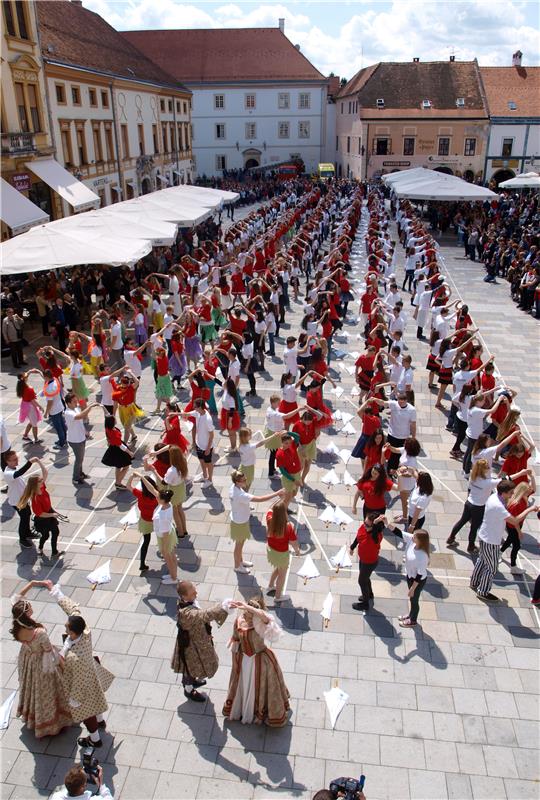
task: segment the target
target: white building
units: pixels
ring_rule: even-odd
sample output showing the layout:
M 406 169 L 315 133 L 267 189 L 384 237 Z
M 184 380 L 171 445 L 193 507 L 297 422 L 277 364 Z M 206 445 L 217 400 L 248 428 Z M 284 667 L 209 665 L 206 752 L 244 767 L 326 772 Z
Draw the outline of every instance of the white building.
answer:
M 485 174 L 487 182 L 493 181 L 497 184 L 520 173 L 540 170 L 540 67 L 522 66 L 522 54 L 519 50 L 513 56 L 513 65 L 509 67 L 481 67 L 480 72 L 486 95 L 490 118 L 490 132 L 486 160 Z
M 59 217 L 85 208 L 66 201 L 66 192 L 58 191 L 55 181 L 69 180 L 67 170 L 97 195 L 95 205 L 103 206 L 182 182 L 189 182 L 192 177 L 191 144 L 191 93 L 161 68 L 143 55 L 98 15 L 84 8 L 80 2 L 52 2 L 41 0 L 36 5 L 46 80 L 46 92 L 51 122 L 52 137 L 58 163 L 35 164 L 56 194 L 56 202 L 62 204 L 54 216 Z
M 200 176 L 222 175 L 224 170 L 262 166 L 271 167 L 298 157 L 304 161 L 306 172 L 316 172 L 318 163 L 325 160 L 327 137 L 326 133 L 328 81 L 284 35 L 284 20 L 277 28 L 188 30 L 153 30 L 124 32 L 128 41 L 193 91 L 192 119 L 193 123 L 193 149 L 196 173 Z

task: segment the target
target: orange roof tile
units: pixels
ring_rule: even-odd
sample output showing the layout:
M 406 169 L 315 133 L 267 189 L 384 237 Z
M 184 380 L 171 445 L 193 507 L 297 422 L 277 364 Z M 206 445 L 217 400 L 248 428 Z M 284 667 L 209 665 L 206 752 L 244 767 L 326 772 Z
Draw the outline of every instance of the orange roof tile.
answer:
M 479 67 L 487 98 L 489 110 L 491 116 L 519 117 L 528 116 L 540 117 L 540 67 Z M 509 108 L 510 102 L 515 103 L 516 109 Z

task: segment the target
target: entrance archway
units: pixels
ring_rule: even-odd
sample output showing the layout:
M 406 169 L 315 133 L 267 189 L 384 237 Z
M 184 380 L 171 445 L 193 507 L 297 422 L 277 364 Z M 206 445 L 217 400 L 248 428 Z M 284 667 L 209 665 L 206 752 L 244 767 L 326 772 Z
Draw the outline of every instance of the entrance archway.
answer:
M 464 174 L 463 175 L 463 179 L 470 183 L 474 182 L 474 172 L 471 170 L 465 170 Z
M 498 186 L 502 182 L 510 179 L 515 177 L 515 172 L 510 169 L 502 169 L 493 174 L 491 180 Z
M 261 156 L 262 154 L 260 150 L 256 148 L 249 148 L 244 150 L 242 154 L 244 158 L 244 168 L 247 169 L 255 167 L 259 167 L 261 164 Z
M 434 171 L 436 171 L 440 173 L 451 175 L 453 175 L 453 171 L 448 167 L 444 166 L 440 166 L 434 169 Z
M 141 186 L 141 191 L 143 195 L 145 195 L 149 193 L 151 193 L 152 189 L 150 179 L 146 177 L 142 179 Z

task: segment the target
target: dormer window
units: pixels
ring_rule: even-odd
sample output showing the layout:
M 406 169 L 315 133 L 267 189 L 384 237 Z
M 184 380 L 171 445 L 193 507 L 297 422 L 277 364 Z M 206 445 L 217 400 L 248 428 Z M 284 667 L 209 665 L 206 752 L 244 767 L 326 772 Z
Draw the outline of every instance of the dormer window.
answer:
M 465 99 L 461 97 L 458 97 L 456 101 L 456 106 L 459 107 L 464 107 L 465 105 Z
M 508 109 L 512 111 L 517 109 L 517 106 L 515 102 L 513 101 L 509 101 L 508 104 Z
M 376 101 L 377 108 L 384 108 L 385 106 L 385 102 L 383 98 L 378 98 Z
M 431 101 L 427 99 L 424 99 L 422 102 L 422 107 L 423 109 L 427 109 L 431 108 Z

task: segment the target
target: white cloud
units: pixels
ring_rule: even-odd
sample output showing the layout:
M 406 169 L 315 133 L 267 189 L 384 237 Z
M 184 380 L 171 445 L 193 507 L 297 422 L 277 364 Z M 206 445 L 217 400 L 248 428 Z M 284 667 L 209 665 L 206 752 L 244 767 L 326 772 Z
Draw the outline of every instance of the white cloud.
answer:
M 118 30 L 167 28 L 276 27 L 280 17 L 285 18 L 285 33 L 323 74 L 333 73 L 350 78 L 360 68 L 379 61 L 407 61 L 417 56 L 424 60 L 446 60 L 452 52 L 458 60 L 468 60 L 476 57 L 483 65 L 510 65 L 512 53 L 519 48 L 525 53 L 524 63 L 532 63 L 540 50 L 539 30 L 527 22 L 526 12 L 531 10 L 522 0 L 499 3 L 489 0 L 472 0 L 440 3 L 435 0 L 395 0 L 382 6 L 373 0 L 351 3 L 351 16 L 335 34 L 327 32 L 334 27 L 321 24 L 321 6 L 330 19 L 334 5 L 329 1 L 327 6 L 317 5 L 310 14 L 296 13 L 296 4 L 268 3 L 226 3 L 211 10 L 207 4 L 183 3 L 172 0 L 83 0 L 86 7 L 97 12 Z

